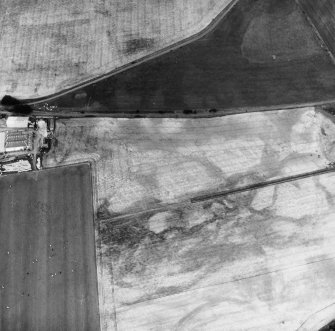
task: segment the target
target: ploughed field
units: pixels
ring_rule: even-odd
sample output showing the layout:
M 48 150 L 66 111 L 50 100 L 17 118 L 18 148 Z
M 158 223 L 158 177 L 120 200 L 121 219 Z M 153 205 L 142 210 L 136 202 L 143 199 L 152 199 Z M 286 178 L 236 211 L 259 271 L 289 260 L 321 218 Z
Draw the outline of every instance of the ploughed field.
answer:
M 83 88 L 66 96 L 54 100 L 51 104 L 71 109 L 75 108 L 87 111 L 147 113 L 168 112 L 172 110 L 222 109 L 244 107 L 251 107 L 309 103 L 333 99 L 335 95 L 335 68 L 328 51 L 295 1 L 287 0 L 240 0 L 212 31 L 201 38 L 187 45 L 97 83 Z
M 1 42 L 0 55 L 1 59 L 0 66 L 0 100 L 6 93 L 18 98 L 34 98 L 46 96 L 63 90 L 131 64 L 131 63 L 190 37 L 206 28 L 216 16 L 223 15 L 233 0 L 171 0 L 167 1 L 149 0 L 74 0 L 70 1 L 48 0 L 1 0 L 0 35 Z
M 99 322 L 96 267 L 95 263 L 92 188 L 90 169 L 88 163 L 76 166 L 72 166 L 0 177 L 0 259 L 1 263 L 0 274 L 0 329 L 5 331 L 24 330 L 99 330 Z

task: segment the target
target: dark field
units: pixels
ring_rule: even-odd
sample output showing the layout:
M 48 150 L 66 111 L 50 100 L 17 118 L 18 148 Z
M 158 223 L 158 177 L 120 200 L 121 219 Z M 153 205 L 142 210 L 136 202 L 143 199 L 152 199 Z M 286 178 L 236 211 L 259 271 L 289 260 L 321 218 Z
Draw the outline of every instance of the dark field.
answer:
M 334 331 L 335 329 L 335 320 L 333 321 L 318 331 Z
M 335 53 L 335 2 L 332 0 L 317 0 L 319 1 L 311 0 L 298 0 L 298 1 L 302 8 L 307 14 L 323 39 L 329 49 L 334 56 Z
M 42 330 L 99 330 L 99 321 L 95 256 L 91 178 L 89 165 L 84 165 L 65 167 L 49 170 L 11 175 L 0 178 L 0 243 L 1 247 L 0 254 L 1 267 L 0 272 L 0 330 Z
M 109 78 L 57 99 L 51 104 L 66 108 L 81 108 L 87 111 L 151 113 L 178 110 L 216 109 L 221 110 L 228 108 L 270 106 L 319 102 L 335 98 L 335 69 L 328 52 L 319 39 L 298 5 L 293 0 L 240 0 L 211 33 L 186 46 Z

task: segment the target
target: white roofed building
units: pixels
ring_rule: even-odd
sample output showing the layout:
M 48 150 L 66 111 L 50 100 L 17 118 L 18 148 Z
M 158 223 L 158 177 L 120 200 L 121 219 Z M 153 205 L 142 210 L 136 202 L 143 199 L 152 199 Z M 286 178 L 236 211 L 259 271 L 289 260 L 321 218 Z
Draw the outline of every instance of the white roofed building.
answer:
M 6 121 L 6 124 L 8 128 L 28 128 L 29 118 L 30 117 L 23 117 L 13 116 L 9 116 Z

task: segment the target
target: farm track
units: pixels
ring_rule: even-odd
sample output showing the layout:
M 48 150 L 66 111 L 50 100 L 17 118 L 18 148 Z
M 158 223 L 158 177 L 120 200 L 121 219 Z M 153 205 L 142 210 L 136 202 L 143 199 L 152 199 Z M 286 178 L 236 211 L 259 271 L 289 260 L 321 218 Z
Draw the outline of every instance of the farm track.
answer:
M 206 201 L 213 200 L 220 198 L 228 197 L 235 194 L 247 192 L 259 189 L 292 182 L 307 178 L 313 178 L 313 177 L 335 172 L 335 167 L 329 167 L 321 169 L 315 171 L 302 173 L 297 175 L 284 177 L 272 180 L 270 180 L 236 188 L 224 191 L 214 192 L 210 194 L 194 196 L 189 199 L 182 202 L 178 203 L 171 204 L 163 207 L 151 209 L 135 213 L 125 214 L 108 219 L 101 219 L 104 221 L 109 221 L 116 222 L 121 220 L 153 213 L 157 213 L 175 209 L 192 204 L 201 203 Z

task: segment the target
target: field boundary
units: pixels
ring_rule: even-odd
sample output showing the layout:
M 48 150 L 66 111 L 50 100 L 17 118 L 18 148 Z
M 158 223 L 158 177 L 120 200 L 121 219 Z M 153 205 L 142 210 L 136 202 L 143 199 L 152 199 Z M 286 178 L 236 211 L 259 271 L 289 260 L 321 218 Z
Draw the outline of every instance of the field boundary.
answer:
M 101 267 L 101 262 L 102 258 L 100 253 L 101 251 L 101 240 L 99 237 L 99 223 L 97 218 L 98 204 L 97 181 L 97 160 L 93 157 L 88 157 L 78 160 L 74 160 L 66 161 L 62 164 L 45 168 L 42 170 L 53 169 L 63 167 L 75 166 L 83 164 L 88 164 L 90 168 L 92 192 L 93 221 L 93 225 L 92 223 L 94 234 L 94 248 L 95 266 L 97 278 L 96 288 L 98 297 L 98 307 L 99 315 L 100 331 L 102 328 L 103 322 L 102 317 L 100 313 L 100 308 L 101 304 L 100 299 L 103 296 L 99 294 L 103 292 L 102 282 L 100 280 L 102 276 L 103 271 Z
M 58 108 L 58 111 L 51 112 L 35 109 L 30 115 L 50 117 L 53 117 L 61 119 L 78 118 L 117 118 L 132 119 L 155 118 L 189 119 L 206 118 L 212 118 L 243 114 L 267 112 L 283 110 L 296 109 L 311 107 L 333 106 L 335 103 L 335 97 L 334 99 L 314 102 L 295 104 L 289 104 L 266 106 L 232 108 L 220 109 L 198 109 L 190 110 L 160 111 L 156 113 L 152 112 L 139 114 L 135 111 L 129 112 L 114 113 L 106 112 L 86 112 L 84 107 L 83 109 L 79 108 L 77 111 L 73 111 L 73 108 Z M 0 105 L 0 115 L 13 116 L 13 112 L 6 110 L 2 110 Z M 22 115 L 23 116 L 27 116 L 27 114 L 23 114 L 15 113 L 16 116 Z
M 335 303 L 333 303 L 328 306 L 318 311 L 310 316 L 296 331 L 303 331 L 318 330 L 326 325 L 334 319 L 335 313 Z
M 43 97 L 27 99 L 22 99 L 21 102 L 27 105 L 31 105 L 38 104 L 45 102 L 50 101 L 56 98 L 64 95 L 70 92 L 73 92 L 89 85 L 93 84 L 110 77 L 149 61 L 160 56 L 175 50 L 186 45 L 191 43 L 201 38 L 211 32 L 230 11 L 236 4 L 240 0 L 232 0 L 217 16 L 213 18 L 211 22 L 203 29 L 199 32 L 178 42 L 171 45 L 142 58 L 131 62 L 107 73 L 85 81 L 74 86 L 52 94 Z

